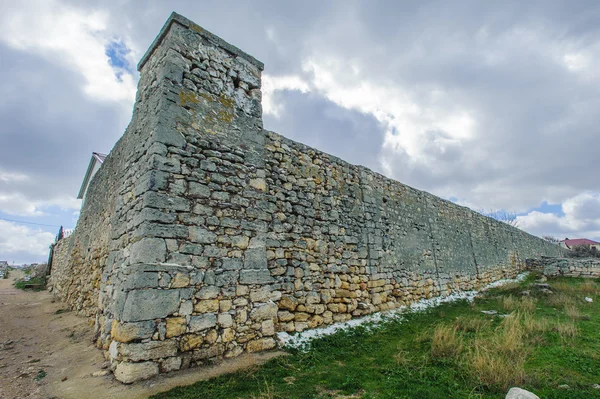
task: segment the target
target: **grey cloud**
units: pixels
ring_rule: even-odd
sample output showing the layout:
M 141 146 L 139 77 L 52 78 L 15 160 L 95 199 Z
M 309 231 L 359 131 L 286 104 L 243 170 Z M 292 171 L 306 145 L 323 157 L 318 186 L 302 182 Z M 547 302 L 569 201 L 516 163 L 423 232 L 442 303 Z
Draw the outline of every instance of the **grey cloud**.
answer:
M 291 139 L 298 141 L 355 164 L 363 165 L 375 170 L 381 169 L 378 160 L 384 134 L 382 128 L 374 117 L 342 108 L 324 98 L 314 94 L 306 94 L 295 91 L 283 91 L 276 93 L 275 101 L 284 105 L 284 115 L 281 119 L 266 115 L 264 122 L 266 127 Z
M 595 1 L 482 2 L 478 1 L 372 2 L 344 1 L 335 2 L 223 1 L 192 2 L 176 2 L 176 10 L 264 62 L 270 75 L 300 75 L 310 82 L 312 76 L 301 69 L 307 59 L 335 58 L 344 65 L 360 67 L 360 75 L 350 78 L 379 85 L 399 87 L 424 110 L 436 107 L 469 111 L 477 121 L 475 138 L 449 142 L 445 131 L 423 130 L 424 149 L 430 156 L 426 163 L 410 157 L 406 152 L 382 148 L 384 128 L 372 116 L 346 110 L 315 93 L 279 92 L 275 99 L 286 105 L 280 119 L 265 116 L 265 126 L 283 135 L 379 171 L 386 160 L 395 179 L 446 197 L 461 197 L 482 208 L 528 209 L 546 199 L 555 204 L 586 190 L 600 191 L 599 182 L 588 177 L 597 172 L 600 83 L 597 76 L 586 80 L 560 66 L 557 54 L 569 50 L 584 50 L 600 42 L 600 5 Z M 81 93 L 81 77 L 34 56 L 0 46 L 0 91 L 8 101 L 0 99 L 1 136 L 0 168 L 32 175 L 35 184 L 14 184 L 0 189 L 19 191 L 34 199 L 76 193 L 92 150 L 108 151 L 123 131 L 131 115 L 119 105 L 92 102 Z M 151 3 L 142 7 L 135 1 L 106 2 L 97 0 L 84 2 L 69 0 L 68 5 L 109 11 L 109 32 L 138 51 L 137 58 L 147 48 L 174 7 L 171 3 Z M 429 97 L 434 89 L 447 93 L 447 104 L 434 104 Z

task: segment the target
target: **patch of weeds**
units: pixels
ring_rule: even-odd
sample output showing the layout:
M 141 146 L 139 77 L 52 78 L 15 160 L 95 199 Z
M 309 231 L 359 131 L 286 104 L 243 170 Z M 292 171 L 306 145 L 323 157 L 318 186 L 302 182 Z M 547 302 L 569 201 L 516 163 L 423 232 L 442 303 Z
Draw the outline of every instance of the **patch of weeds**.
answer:
M 70 309 L 59 309 L 54 313 L 57 315 L 65 313 L 70 312 Z
M 42 291 L 46 289 L 46 278 L 34 278 L 27 281 L 19 280 L 14 283 L 15 288 L 23 290 Z
M 37 374 L 34 378 L 35 381 L 40 381 L 47 376 L 47 373 L 43 370 L 39 370 Z

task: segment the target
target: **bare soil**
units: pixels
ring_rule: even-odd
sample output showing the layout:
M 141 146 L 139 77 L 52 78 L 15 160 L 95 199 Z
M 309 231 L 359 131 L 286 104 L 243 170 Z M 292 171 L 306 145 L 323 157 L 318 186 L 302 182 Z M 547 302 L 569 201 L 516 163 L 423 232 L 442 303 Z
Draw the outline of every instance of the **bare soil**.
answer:
M 162 375 L 150 380 L 129 385 L 120 384 L 111 374 L 104 376 L 92 376 L 105 370 L 106 364 L 102 351 L 93 346 L 93 326 L 89 320 L 69 311 L 66 305 L 57 300 L 47 291 L 35 292 L 18 290 L 13 287 L 14 280 L 23 277 L 19 271 L 11 271 L 8 279 L 0 280 L 0 399 L 40 398 L 45 399 L 125 398 L 140 399 L 182 385 L 188 385 L 198 381 L 263 363 L 283 353 L 274 352 L 246 355 L 208 367 L 189 369 Z

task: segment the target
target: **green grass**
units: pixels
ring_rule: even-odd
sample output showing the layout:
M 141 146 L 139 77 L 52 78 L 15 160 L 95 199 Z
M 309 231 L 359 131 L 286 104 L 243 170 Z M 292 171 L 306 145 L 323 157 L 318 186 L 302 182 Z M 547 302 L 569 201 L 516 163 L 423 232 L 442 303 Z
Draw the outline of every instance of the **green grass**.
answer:
M 36 287 L 31 289 L 34 291 L 40 291 L 45 290 L 46 281 L 45 278 L 33 278 L 28 281 L 20 280 L 19 280 L 14 283 L 14 285 L 16 288 L 24 290 L 26 286 L 31 285 L 36 285 Z
M 408 314 L 402 322 L 388 321 L 372 332 L 362 327 L 342 332 L 314 341 L 308 351 L 290 351 L 290 355 L 274 359 L 265 365 L 203 381 L 153 396 L 157 399 L 180 398 L 334 398 L 504 398 L 508 388 L 515 385 L 532 391 L 542 398 L 600 398 L 600 391 L 591 387 L 600 381 L 600 281 L 562 278 L 548 281 L 556 293 L 546 296 L 530 286 L 533 276 L 521 284 L 492 290 L 471 304 L 465 301 L 446 304 L 423 313 Z M 493 310 L 510 316 L 504 317 L 483 315 L 480 310 Z M 522 297 L 520 293 L 527 285 L 532 297 Z M 589 304 L 582 299 L 590 295 L 595 301 Z M 570 386 L 569 390 L 557 388 L 562 383 Z

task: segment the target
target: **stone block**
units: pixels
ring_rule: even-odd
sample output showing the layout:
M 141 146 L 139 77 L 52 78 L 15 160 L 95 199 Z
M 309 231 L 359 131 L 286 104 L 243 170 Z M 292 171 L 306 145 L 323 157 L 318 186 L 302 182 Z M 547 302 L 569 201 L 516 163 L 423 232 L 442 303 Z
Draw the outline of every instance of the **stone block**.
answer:
M 187 199 L 179 197 L 172 197 L 165 194 L 149 191 L 144 194 L 143 199 L 143 206 L 152 208 L 163 209 L 173 211 L 190 211 L 190 203 Z
M 259 321 L 276 318 L 278 309 L 276 304 L 271 302 L 260 306 L 253 309 L 250 314 L 250 318 L 255 321 Z
M 284 309 L 286 309 L 293 312 L 296 308 L 298 304 L 298 300 L 295 297 L 287 295 L 283 295 L 280 300 L 279 303 L 279 308 Z
M 215 327 L 217 322 L 217 318 L 215 314 L 206 314 L 202 315 L 196 316 L 191 316 L 189 326 L 191 332 L 197 332 L 205 330 L 212 327 Z
M 192 350 L 200 346 L 204 341 L 204 339 L 202 335 L 196 334 L 187 334 L 181 338 L 180 343 L 180 351 L 184 352 Z
M 151 341 L 144 343 L 126 343 L 119 345 L 119 354 L 124 361 L 131 361 L 135 362 L 161 358 L 175 356 L 177 352 L 177 342 L 174 340 L 169 340 L 165 341 Z
M 138 363 L 124 362 L 120 362 L 117 366 L 114 372 L 115 378 L 119 381 L 128 384 L 138 381 L 149 379 L 159 373 L 159 368 L 157 363 L 153 362 L 144 362 Z
M 256 352 L 267 350 L 275 348 L 276 344 L 275 340 L 272 338 L 262 338 L 264 339 L 259 339 L 248 342 L 246 348 L 247 352 L 251 353 Z
M 220 327 L 224 328 L 228 328 L 233 326 L 233 319 L 230 313 L 222 313 L 218 315 L 218 323 Z
M 140 321 L 164 318 L 175 312 L 179 309 L 180 297 L 179 290 L 171 290 L 149 289 L 147 290 L 135 290 L 128 293 L 123 310 L 121 320 L 125 322 Z
M 250 248 L 246 249 L 244 256 L 244 269 L 267 269 L 267 255 L 266 250 L 263 246 L 262 248 Z
M 222 265 L 223 269 L 228 270 L 240 270 L 242 267 L 242 260 L 238 258 L 223 258 L 222 261 Z
M 217 287 L 213 286 L 208 285 L 210 286 L 205 286 L 201 288 L 200 289 L 196 294 L 195 297 L 202 300 L 207 299 L 212 299 L 217 298 L 221 290 Z
M 166 323 L 166 339 L 173 337 L 179 336 L 185 333 L 187 328 L 187 325 L 185 317 L 173 317 L 171 318 L 167 318 Z
M 214 313 L 218 311 L 219 311 L 219 300 L 215 299 L 211 299 L 209 300 L 201 300 L 197 302 L 194 306 L 194 312 L 199 313 Z
M 164 373 L 170 372 L 172 371 L 179 370 L 181 367 L 182 363 L 182 359 L 179 357 L 172 357 L 163 360 L 160 365 L 160 371 Z
M 131 264 L 140 263 L 148 263 L 148 264 L 165 262 L 166 258 L 166 244 L 164 239 L 160 238 L 143 238 L 131 245 L 130 249 L 129 260 Z
M 149 338 L 154 334 L 155 328 L 155 324 L 152 320 L 147 321 L 128 323 L 122 323 L 114 319 L 112 323 L 111 334 L 112 339 L 122 343 Z
M 218 237 L 216 234 L 204 228 L 195 226 L 191 226 L 189 229 L 189 238 L 193 243 L 206 244 L 211 244 L 216 242 Z
M 210 188 L 206 185 L 200 183 L 194 182 L 190 182 L 189 185 L 188 189 L 188 193 L 191 198 L 209 198 L 211 192 Z M 212 213 L 212 211 L 208 212 Z M 201 212 L 197 212 L 195 213 L 199 213 Z
M 271 280 L 271 276 L 269 270 L 242 270 L 240 273 L 240 284 L 268 284 Z

